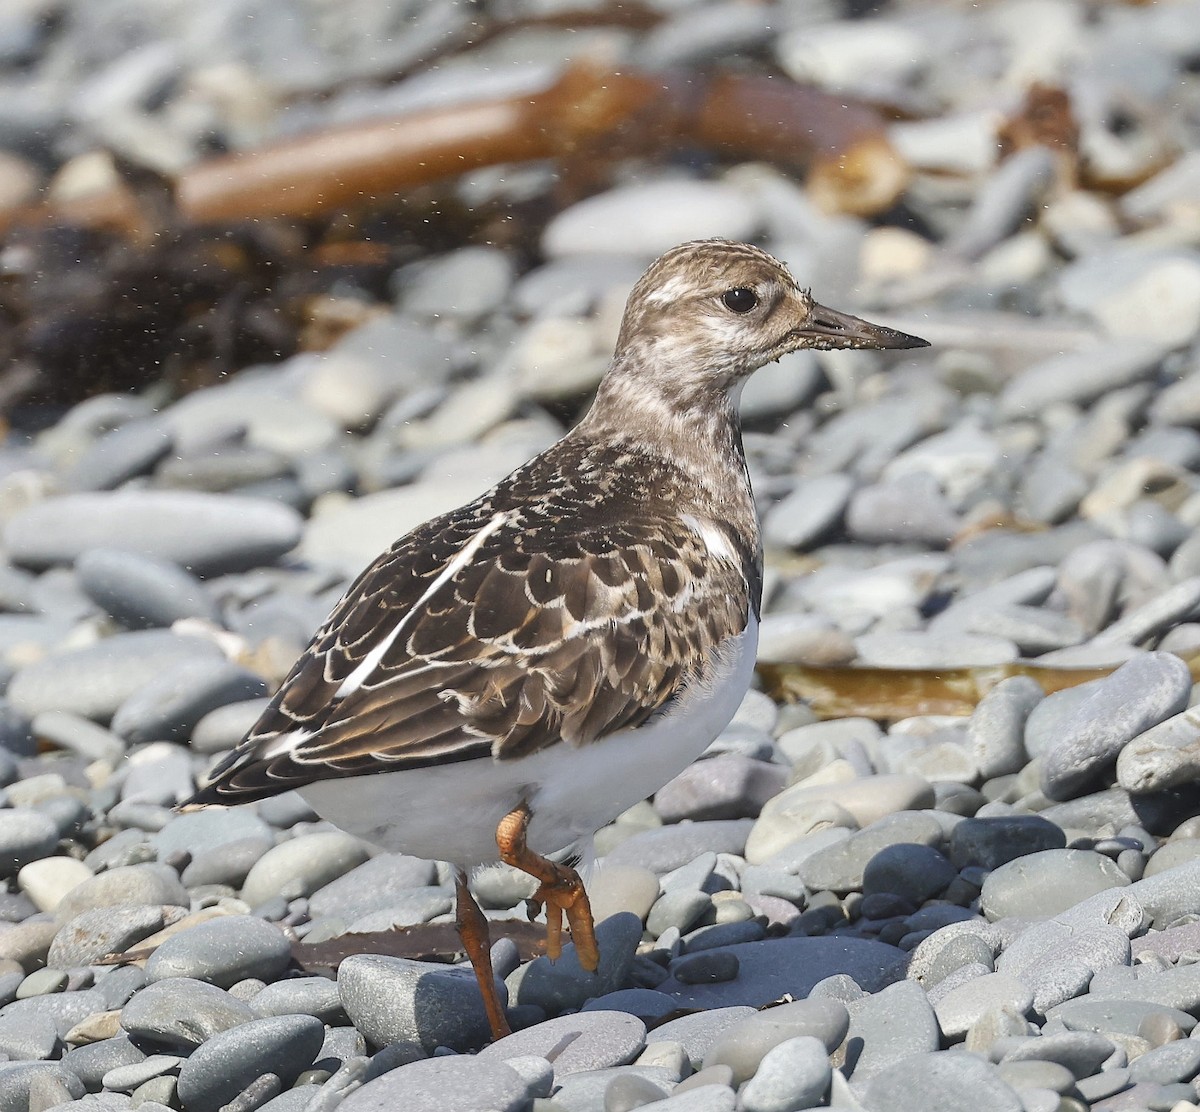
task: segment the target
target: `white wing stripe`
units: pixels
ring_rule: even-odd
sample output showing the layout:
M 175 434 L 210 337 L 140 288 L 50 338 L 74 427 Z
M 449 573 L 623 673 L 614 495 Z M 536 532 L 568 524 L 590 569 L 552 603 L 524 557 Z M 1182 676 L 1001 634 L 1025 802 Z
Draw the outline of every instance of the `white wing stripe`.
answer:
M 476 533 L 468 541 L 430 585 L 424 593 L 404 615 L 386 637 L 379 641 L 343 681 L 332 697 L 336 700 L 345 698 L 359 689 L 368 679 L 414 616 L 435 593 L 473 559 L 476 553 L 486 540 L 509 521 L 508 513 L 497 513 Z

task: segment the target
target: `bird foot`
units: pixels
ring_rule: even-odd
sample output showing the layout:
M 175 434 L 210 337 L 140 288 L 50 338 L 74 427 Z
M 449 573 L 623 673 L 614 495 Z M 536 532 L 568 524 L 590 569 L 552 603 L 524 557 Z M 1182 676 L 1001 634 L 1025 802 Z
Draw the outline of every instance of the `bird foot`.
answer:
M 497 830 L 497 844 L 503 861 L 529 874 L 539 881 L 539 887 L 529 902 L 532 912 L 544 905 L 547 917 L 547 954 L 551 960 L 557 960 L 562 951 L 562 922 L 565 915 L 581 966 L 591 973 L 598 968 L 599 956 L 590 904 L 581 879 L 575 869 L 551 861 L 528 849 L 525 835 L 532 814 L 524 803 L 502 820 Z

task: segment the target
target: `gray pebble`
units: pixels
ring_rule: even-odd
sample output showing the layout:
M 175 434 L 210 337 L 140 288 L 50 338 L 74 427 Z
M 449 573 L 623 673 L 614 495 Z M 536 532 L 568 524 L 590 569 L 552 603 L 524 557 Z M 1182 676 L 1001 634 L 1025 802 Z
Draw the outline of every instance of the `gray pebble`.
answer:
M 809 889 L 843 893 L 863 888 L 865 869 L 881 851 L 896 844 L 907 843 L 930 846 L 942 841 L 942 829 L 938 822 L 926 814 L 903 812 L 895 815 L 888 815 L 848 838 L 819 850 L 798 864 L 796 872 Z
M 108 494 L 83 493 L 47 499 L 20 511 L 9 520 L 4 541 L 13 562 L 33 568 L 72 563 L 86 551 L 110 545 L 114 537 L 120 537 L 124 549 L 171 561 L 198 574 L 212 575 L 270 564 L 299 543 L 303 525 L 298 513 L 276 502 L 232 495 L 185 491 L 124 491 Z
M 82 588 L 93 601 L 127 629 L 165 628 L 180 619 L 197 618 L 220 625 L 220 610 L 205 586 L 194 576 L 175 563 L 162 559 L 121 550 L 100 548 L 84 552 L 76 562 L 75 571 Z
M 603 1112 L 631 1112 L 653 1102 L 662 1100 L 667 1094 L 665 1089 L 651 1081 L 635 1074 L 621 1074 L 612 1078 L 605 1088 Z
M 291 947 L 286 936 L 275 926 L 251 916 L 236 915 L 209 920 L 165 939 L 146 963 L 146 975 L 149 982 L 178 978 L 193 978 L 226 988 L 248 977 L 257 977 L 268 982 L 281 974 L 291 961 Z
M 327 831 L 289 839 L 272 848 L 253 865 L 243 887 L 242 899 L 253 907 L 279 895 L 289 899 L 310 895 L 365 862 L 368 856 L 366 845 L 360 839 L 340 831 Z
M 190 898 L 175 872 L 167 866 L 147 863 L 134 865 L 113 867 L 79 883 L 61 899 L 55 910 L 56 920 L 61 926 L 86 911 L 112 907 L 167 905 L 186 908 L 190 906 Z
M 253 1010 L 216 985 L 188 978 L 179 977 L 149 985 L 133 995 L 122 1010 L 121 1027 L 130 1035 L 173 1050 L 189 1051 L 217 1033 L 255 1019 Z
M 447 1056 L 426 1059 L 401 1066 L 372 1080 L 346 1097 L 338 1106 L 340 1112 L 393 1112 L 401 1107 L 407 1112 L 444 1112 L 449 1108 L 486 1108 L 491 1112 L 523 1112 L 529 1105 L 528 1084 L 517 1072 L 501 1061 L 462 1056 Z
M 739 1085 L 755 1075 L 767 1054 L 777 1046 L 801 1037 L 816 1039 L 826 1057 L 841 1044 L 849 1027 L 850 1017 L 845 1005 L 833 999 L 807 999 L 769 1008 L 732 1026 L 722 1034 L 704 1057 L 704 1067 L 723 1065 L 732 1069 L 734 1082 Z
M 266 684 L 260 676 L 228 661 L 207 659 L 183 663 L 174 667 L 164 666 L 155 677 L 131 693 L 112 716 L 112 730 L 132 744 L 161 740 L 185 740 L 200 719 L 214 709 L 225 704 L 262 696 L 266 693 Z
M 841 472 L 798 480 L 791 492 L 768 511 L 763 520 L 763 537 L 765 543 L 785 548 L 804 549 L 821 540 L 840 523 L 855 487 L 854 480 Z
M 375 1047 L 400 1042 L 423 1048 L 428 1054 L 441 1045 L 457 1049 L 475 1049 L 487 1041 L 489 1030 L 478 985 L 469 968 L 359 953 L 341 961 L 337 982 L 342 1005 L 354 1024 Z
M 434 863 L 402 854 L 380 854 L 325 884 L 309 897 L 309 910 L 314 919 L 333 915 L 350 922 L 372 912 L 384 910 L 410 889 L 436 884 L 437 874 Z
M 1181 659 L 1171 654 L 1153 653 L 1136 656 L 1100 682 L 1064 725 L 1062 733 L 1044 755 L 1041 776 L 1041 789 L 1050 799 L 1065 800 L 1083 794 L 1101 772 L 1112 766 L 1123 746 L 1140 733 L 1186 708 L 1192 685 L 1190 673 Z
M 1019 772 L 1028 760 L 1024 744 L 1025 725 L 1032 711 L 1044 697 L 1041 687 L 1031 677 L 1013 676 L 1000 682 L 980 700 L 969 721 L 967 738 L 981 776 L 986 778 Z
M 98 437 L 79 454 L 65 477 L 67 486 L 76 491 L 99 491 L 115 489 L 128 480 L 151 470 L 171 449 L 174 439 L 158 418 L 151 417 L 127 422 Z
M 107 722 L 133 693 L 164 672 L 191 662 L 224 660 L 222 652 L 214 642 L 200 637 L 178 635 L 164 630 L 146 630 L 116 634 L 88 647 L 54 652 L 17 671 L 6 693 L 14 707 L 31 716 L 47 711 L 65 710 L 96 721 Z
M 934 1004 L 934 1010 L 943 1034 L 949 1038 L 965 1035 L 971 1026 L 989 1010 L 1005 1007 L 1019 1015 L 1027 1013 L 1033 1004 L 1033 992 L 1015 977 L 1002 973 L 988 973 L 977 977 L 941 996 Z
M 84 1095 L 83 1083 L 68 1069 L 58 1062 L 30 1062 L 26 1063 L 15 1063 L 0 1068 L 0 1112 L 30 1112 L 35 1108 L 39 1110 L 51 1107 L 49 1103 L 45 1104 L 35 1095 L 39 1092 L 51 1092 L 57 1098 L 50 1103 L 63 1103 L 67 1101 L 79 1101 Z
M 49 856 L 55 849 L 59 836 L 57 828 L 50 818 L 35 810 L 24 808 L 0 810 L 0 876 L 14 877 L 25 864 Z
M 858 1081 L 862 1081 L 909 1057 L 935 1051 L 940 1047 L 941 1033 L 935 1013 L 926 994 L 917 982 L 906 979 L 848 1004 L 850 1020 L 844 1042 L 845 1072 Z
M 53 1058 L 59 1045 L 59 1035 L 56 1023 L 48 1016 L 5 1016 L 0 1013 L 0 1052 L 12 1060 L 43 1060 Z
M 144 1061 L 147 1055 L 124 1034 L 69 1049 L 62 1059 L 63 1065 L 79 1077 L 89 1091 L 100 1090 L 104 1077 L 114 1069 Z
M 336 982 L 320 976 L 311 976 L 288 979 L 269 984 L 251 998 L 250 1004 L 254 1012 L 263 1017 L 293 1014 L 314 1016 L 327 1024 L 345 1023 L 346 1018 Z
M 50 947 L 47 960 L 50 967 L 63 970 L 94 963 L 111 954 L 118 954 L 134 947 L 137 942 L 161 929 L 164 924 L 163 905 L 147 905 L 102 908 L 78 915 L 62 926 Z
M 995 1067 L 972 1055 L 952 1052 L 938 1052 L 908 1058 L 876 1074 L 869 1082 L 862 1096 L 863 1104 L 873 1112 L 925 1112 L 932 1108 L 956 1112 L 1024 1112 L 1020 1098 L 999 1075 Z
M 645 1046 L 645 1025 L 637 1018 L 621 1012 L 596 1010 L 560 1017 L 519 1031 L 484 1048 L 477 1056 L 478 1060 L 502 1061 L 527 1055 L 552 1057 L 556 1081 L 577 1072 L 601 1069 L 631 1062 Z
M 956 825 L 950 835 L 949 850 L 951 862 L 959 869 L 974 865 L 989 869 L 995 869 L 1015 859 L 1046 850 L 1065 849 L 1066 837 L 1061 828 L 1036 815 L 1014 815 L 965 819 Z
M 208 712 L 196 724 L 190 737 L 190 746 L 194 752 L 208 754 L 220 752 L 234 748 L 257 722 L 271 701 L 264 697 L 237 701 L 220 706 Z
M 703 852 L 742 854 L 746 846 L 746 841 L 753 824 L 749 819 L 732 820 L 697 822 L 663 827 L 636 834 L 615 847 L 605 858 L 606 863 L 639 866 L 661 875 L 688 863 Z
M 787 771 L 783 766 L 732 754 L 724 754 L 693 763 L 654 795 L 654 807 L 665 823 L 675 823 L 684 820 L 719 820 L 757 816 L 764 803 L 783 789 L 787 779 Z
M 672 964 L 671 975 L 684 984 L 719 983 L 733 980 L 738 974 L 739 964 L 736 955 L 728 951 L 716 950 L 691 954 Z
M 682 933 L 687 931 L 699 921 L 703 915 L 713 907 L 712 899 L 707 893 L 697 890 L 675 889 L 664 893 L 653 905 L 647 918 L 647 930 L 654 936 L 661 936 L 667 929 L 674 927 Z
M 1090 850 L 1052 849 L 1025 855 L 997 868 L 985 879 L 980 898 L 980 908 L 993 921 L 1009 916 L 1036 918 L 1053 916 L 1074 906 L 1093 894 L 1112 888 L 1129 884 L 1129 879 L 1108 857 Z
M 888 893 L 909 898 L 915 906 L 940 895 L 957 876 L 957 870 L 937 849 L 927 845 L 900 843 L 881 848 L 867 863 L 863 873 L 863 890 L 865 894 Z
M 731 1028 L 757 1013 L 754 1008 L 745 1006 L 718 1006 L 713 1008 L 689 1014 L 657 1026 L 653 1032 L 656 1042 L 678 1043 L 694 1069 L 699 1069 L 713 1048 Z
M 754 1076 L 748 1081 L 739 1098 L 740 1107 L 747 1112 L 785 1112 L 814 1107 L 823 1100 L 831 1081 L 831 1069 L 827 1047 L 818 1039 L 808 1035 L 785 1041 L 767 1052 Z
M 199 1047 L 184 1061 L 179 1073 L 178 1096 L 189 1112 L 217 1112 L 257 1079 L 268 1073 L 274 1074 L 281 1086 L 290 1086 L 299 1074 L 313 1063 L 321 1047 L 324 1033 L 322 1023 L 312 1016 L 288 1015 L 253 1020 L 214 1035 Z
M 1189 1081 L 1200 1072 L 1200 1042 L 1192 1038 L 1167 1043 L 1156 1047 L 1134 1060 L 1130 1065 L 1130 1078 L 1134 1082 L 1152 1081 L 1163 1085 L 1184 1081 Z

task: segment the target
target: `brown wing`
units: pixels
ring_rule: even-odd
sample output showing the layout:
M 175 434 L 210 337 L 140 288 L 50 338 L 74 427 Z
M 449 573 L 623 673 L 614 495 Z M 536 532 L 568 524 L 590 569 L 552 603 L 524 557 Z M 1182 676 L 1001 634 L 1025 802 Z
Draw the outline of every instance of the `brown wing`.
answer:
M 560 739 L 581 746 L 652 716 L 704 669 L 716 644 L 745 627 L 751 594 L 741 567 L 709 557 L 698 535 L 683 522 L 629 520 L 590 525 L 512 509 L 496 512 L 493 504 L 481 501 L 409 533 L 362 574 L 319 631 L 248 738 L 216 769 L 213 781 L 191 802 L 246 802 L 321 779 L 419 767 L 489 756 L 502 760 L 528 755 Z

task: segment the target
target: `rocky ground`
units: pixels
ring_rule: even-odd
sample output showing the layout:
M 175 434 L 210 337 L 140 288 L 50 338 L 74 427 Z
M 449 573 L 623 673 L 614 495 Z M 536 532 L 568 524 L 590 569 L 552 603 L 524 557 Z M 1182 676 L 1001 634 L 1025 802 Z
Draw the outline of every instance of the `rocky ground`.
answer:
M 766 164 L 644 159 L 617 168 L 610 188 L 558 211 L 523 249 L 474 241 L 414 258 L 390 275 L 390 295 L 327 349 L 242 368 L 217 385 L 177 398 L 160 387 L 88 397 L 39 430 L 14 427 L 0 449 L 0 878 L 0 1111 L 435 1110 L 777 1112 L 823 1106 L 868 1112 L 1194 1111 L 1200 1082 L 1200 727 L 1190 668 L 1200 656 L 1200 6 L 1012 0 L 984 7 L 899 2 L 860 20 L 838 6 L 662 2 L 652 30 L 540 25 L 391 81 L 472 12 L 452 5 L 97 2 L 16 1 L 0 10 L 0 140 L 9 174 L 99 149 L 167 175 L 221 144 L 247 147 L 307 128 L 428 102 L 441 89 L 523 79 L 586 49 L 639 65 L 735 60 L 894 107 L 888 137 L 913 174 L 899 204 L 871 219 L 822 213 L 796 178 Z M 492 1046 L 469 970 L 372 952 L 345 958 L 333 979 L 305 950 L 351 933 L 449 922 L 454 883 L 443 864 L 379 852 L 323 823 L 293 794 L 234 811 L 172 811 L 243 732 L 353 573 L 404 529 L 471 496 L 561 434 L 602 372 L 625 293 L 659 250 L 702 234 L 754 239 L 787 260 L 822 301 L 924 335 L 934 346 L 916 354 L 802 353 L 761 371 L 745 392 L 746 444 L 769 549 L 761 657 L 768 680 L 698 763 L 600 833 L 592 889 L 603 958 L 597 974 L 494 945 L 516 1034 Z M 475 174 L 446 186 L 458 204 L 538 194 L 556 172 L 541 164 Z M 999 143 L 1029 111 L 1033 82 L 1070 104 L 1069 144 Z M 526 878 L 498 868 L 477 878 L 480 900 L 496 919 L 523 918 Z M 869 667 L 836 708 L 782 699 L 783 686 Z M 987 692 L 973 711 L 923 701 L 921 681 L 951 672 Z

